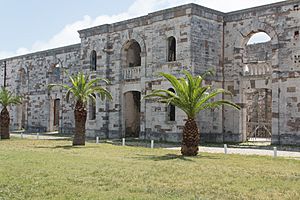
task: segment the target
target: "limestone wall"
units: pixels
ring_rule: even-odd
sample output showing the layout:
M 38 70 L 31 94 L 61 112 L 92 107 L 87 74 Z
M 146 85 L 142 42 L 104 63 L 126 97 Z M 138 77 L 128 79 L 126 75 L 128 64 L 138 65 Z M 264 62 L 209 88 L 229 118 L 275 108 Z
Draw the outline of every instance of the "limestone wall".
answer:
M 79 44 L 75 45 L 49 50 L 12 58 L 6 59 L 7 67 L 7 87 L 16 94 L 23 96 L 23 104 L 19 106 L 10 107 L 12 129 L 20 129 L 24 128 L 30 131 L 53 131 L 54 107 L 53 109 L 54 99 L 58 98 L 62 100 L 62 109 L 60 115 L 60 120 L 63 128 L 72 127 L 74 119 L 71 116 L 72 104 L 66 103 L 62 90 L 56 89 L 49 91 L 47 87 L 49 83 L 65 83 L 66 81 L 67 75 L 61 67 L 68 71 L 68 73 L 72 73 L 78 64 L 79 56 Z M 58 68 L 57 64 L 61 65 Z
M 242 136 L 241 140 L 245 140 L 246 125 L 245 120 L 246 112 L 246 101 L 245 94 L 248 88 L 268 88 L 272 89 L 272 111 L 273 115 L 272 122 L 272 143 L 293 144 L 299 143 L 299 134 L 287 128 L 289 121 L 294 120 L 300 113 L 295 112 L 292 117 L 287 109 L 287 104 L 289 100 L 283 95 L 282 91 L 287 91 L 287 87 L 295 86 L 297 79 L 294 74 L 297 69 L 298 64 L 295 60 L 298 54 L 298 50 L 300 46 L 296 31 L 299 31 L 299 10 L 296 6 L 300 4 L 300 1 L 287 1 L 251 9 L 247 9 L 226 14 L 225 19 L 226 23 L 225 30 L 225 78 L 227 87 L 233 87 L 236 92 L 235 100 L 240 103 L 243 108 L 239 115 L 231 112 L 227 111 L 225 116 L 225 125 L 230 132 L 240 132 Z M 268 54 L 266 64 L 252 62 L 255 56 L 260 61 L 263 56 L 258 54 L 253 57 L 246 56 L 247 52 L 246 45 L 251 36 L 255 33 L 261 31 L 267 33 L 271 38 L 268 50 L 263 46 L 260 48 L 255 47 L 257 52 L 264 52 Z M 261 69 L 266 67 L 267 69 L 263 71 L 253 70 L 253 74 L 244 74 L 244 68 L 248 63 L 248 67 Z M 297 93 L 292 93 L 294 101 L 299 98 Z M 293 74 L 291 78 L 287 77 L 283 78 L 283 74 Z M 289 135 L 284 139 L 279 139 L 281 135 Z M 289 123 L 290 126 L 296 126 L 295 123 Z M 233 127 L 233 121 L 236 123 Z M 269 66 L 272 66 L 270 71 Z
M 126 112 L 125 93 L 134 91 L 143 96 L 158 88 L 170 89 L 171 85 L 158 76 L 158 72 L 166 72 L 180 77 L 179 73 L 184 69 L 200 75 L 208 69 L 214 69 L 216 76 L 207 78 L 206 83 L 229 90 L 233 94 L 216 97 L 229 99 L 239 104 L 242 108 L 240 112 L 226 106 L 215 110 L 208 110 L 201 112 L 197 120 L 200 129 L 202 141 L 233 142 L 245 141 L 247 136 L 247 117 L 251 115 L 247 109 L 250 100 L 254 106 L 258 102 L 252 102 L 256 98 L 248 96 L 255 91 L 268 91 L 272 96 L 272 100 L 268 99 L 266 108 L 272 106 L 272 142 L 283 144 L 300 144 L 299 121 L 300 117 L 299 102 L 300 97 L 297 86 L 299 82 L 300 50 L 299 35 L 300 19 L 299 0 L 293 0 L 227 13 L 220 12 L 194 4 L 189 4 L 152 13 L 137 18 L 90 28 L 79 31 L 81 43 L 69 46 L 7 59 L 7 81 L 9 89 L 25 97 L 22 105 L 11 108 L 12 118 L 12 129 L 25 128 L 29 130 L 49 131 L 59 129 L 67 133 L 71 133 L 74 126 L 73 111 L 73 104 L 65 102 L 64 91 L 56 89 L 48 91 L 46 86 L 50 83 L 66 83 L 67 75 L 57 64 L 67 69 L 70 74 L 82 71 L 92 77 L 108 78 L 110 85 L 105 86 L 113 95 L 113 101 L 101 100 L 97 96 L 96 109 L 96 118 L 87 121 L 87 134 L 91 137 L 97 136 L 112 138 L 125 137 Z M 140 120 L 136 120 L 140 127 L 139 138 L 180 141 L 186 115 L 176 107 L 175 121 L 170 121 L 168 106 L 149 100 L 142 100 L 140 110 Z M 271 37 L 271 41 L 263 44 L 246 45 L 252 35 L 258 32 L 265 32 Z M 61 99 L 59 118 L 59 127 L 55 126 L 54 119 L 54 99 Z M 170 49 L 169 38 L 174 38 L 176 42 L 176 55 L 172 55 L 173 60 L 167 55 L 175 49 Z M 1 60 L 0 78 L 4 79 L 3 60 Z M 91 68 L 91 60 L 96 61 L 96 69 Z M 92 51 L 96 51 L 96 58 L 91 59 Z

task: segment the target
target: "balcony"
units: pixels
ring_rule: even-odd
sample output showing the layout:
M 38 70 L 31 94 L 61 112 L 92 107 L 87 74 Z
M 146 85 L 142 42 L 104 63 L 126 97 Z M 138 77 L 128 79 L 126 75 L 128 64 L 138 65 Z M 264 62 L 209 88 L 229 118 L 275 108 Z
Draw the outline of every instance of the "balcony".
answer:
M 129 80 L 140 79 L 141 75 L 141 67 L 139 66 L 135 67 L 131 67 L 125 68 L 123 70 L 123 79 L 125 80 Z

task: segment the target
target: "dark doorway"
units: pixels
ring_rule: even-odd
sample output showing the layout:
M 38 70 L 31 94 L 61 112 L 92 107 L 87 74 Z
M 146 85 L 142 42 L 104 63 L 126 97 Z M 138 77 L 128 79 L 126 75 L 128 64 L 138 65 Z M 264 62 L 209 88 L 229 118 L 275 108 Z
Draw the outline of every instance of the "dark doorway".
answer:
M 127 50 L 126 61 L 127 62 L 126 67 L 134 67 L 141 66 L 141 48 L 138 42 L 134 41 L 130 41 L 129 46 Z
M 59 120 L 60 116 L 59 111 L 60 113 L 60 99 L 55 99 L 54 102 L 54 108 L 53 106 L 54 111 L 53 114 L 54 112 L 53 125 L 55 130 L 58 130 L 59 124 Z
M 169 104 L 168 107 L 168 121 L 175 121 L 175 117 L 176 113 L 175 110 L 175 106 L 171 104 Z M 167 89 L 171 92 L 175 93 L 175 90 L 172 88 Z
M 124 94 L 124 98 L 125 102 L 124 107 L 125 127 L 125 136 L 128 137 L 139 137 L 140 129 L 140 105 L 141 93 L 136 91 L 132 91 Z

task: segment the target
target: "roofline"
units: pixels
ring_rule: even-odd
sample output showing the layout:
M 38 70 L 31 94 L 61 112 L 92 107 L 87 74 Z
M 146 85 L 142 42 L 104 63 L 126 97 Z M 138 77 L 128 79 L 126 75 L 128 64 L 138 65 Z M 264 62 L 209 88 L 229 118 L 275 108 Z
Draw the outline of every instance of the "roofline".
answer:
M 160 15 L 166 15 L 175 11 L 191 8 L 191 9 L 196 8 L 194 7 L 200 8 L 217 15 L 223 16 L 225 13 L 206 7 L 193 3 L 188 3 L 190 4 L 186 4 L 178 6 L 160 10 L 158 11 L 148 13 L 148 14 L 133 18 L 108 24 L 104 24 L 97 26 L 92 27 L 84 29 L 78 30 L 78 32 L 80 35 L 85 33 L 87 32 L 100 31 L 100 33 L 104 33 L 109 32 L 110 28 L 113 27 L 124 24 L 128 24 L 128 23 L 140 20 L 152 20 L 150 19 Z
M 287 1 L 283 1 L 272 3 L 259 6 L 252 7 L 248 8 L 235 11 L 233 11 L 225 13 L 225 15 L 229 15 L 236 14 L 240 13 L 247 12 L 255 10 L 261 10 L 266 9 L 277 6 L 282 6 L 291 4 L 300 3 L 300 0 L 285 0 Z
M 15 56 L 2 59 L 0 59 L 0 62 L 8 61 L 10 60 L 26 57 L 35 56 L 41 54 L 49 53 L 50 54 L 57 54 L 64 53 L 64 50 L 68 48 L 80 48 L 81 44 L 82 43 L 76 43 L 78 44 L 67 45 L 69 46 L 64 46 L 56 48 L 44 50 L 30 53 L 22 55 Z M 70 52 L 72 51 L 68 51 L 66 52 Z

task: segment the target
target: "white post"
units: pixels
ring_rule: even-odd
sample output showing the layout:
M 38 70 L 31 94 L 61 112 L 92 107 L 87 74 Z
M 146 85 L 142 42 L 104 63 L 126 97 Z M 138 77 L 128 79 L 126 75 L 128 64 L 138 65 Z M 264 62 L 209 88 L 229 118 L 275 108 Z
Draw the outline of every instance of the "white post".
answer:
M 274 149 L 274 158 L 278 157 L 277 156 L 277 147 L 272 148 Z
M 155 148 L 154 147 L 154 140 L 151 140 L 151 149 Z
M 99 137 L 97 135 L 96 140 L 96 144 L 99 144 Z
M 224 144 L 224 153 L 227 154 L 227 144 Z
M 23 139 L 23 132 L 21 132 L 21 139 Z
M 37 140 L 39 140 L 39 133 L 37 133 Z
M 125 146 L 125 138 L 122 138 L 122 146 Z

